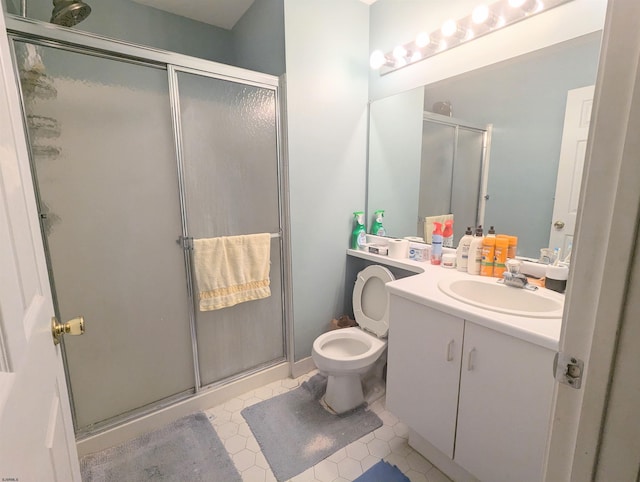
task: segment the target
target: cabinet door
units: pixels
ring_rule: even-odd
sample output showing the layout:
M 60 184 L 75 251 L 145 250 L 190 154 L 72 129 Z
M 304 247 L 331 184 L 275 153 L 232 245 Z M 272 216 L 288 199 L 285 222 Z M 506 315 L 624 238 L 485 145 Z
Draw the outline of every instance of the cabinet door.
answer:
M 395 296 L 391 296 L 390 309 L 390 327 L 388 344 L 387 401 L 387 408 L 419 434 L 449 457 L 453 456 L 464 321 L 460 319 Z
M 554 385 L 552 366 L 554 352 L 474 324 L 467 322 L 465 328 L 464 354 L 461 376 L 456 444 L 454 461 L 484 482 L 533 482 L 542 480 L 544 456 L 550 420 L 552 396 Z

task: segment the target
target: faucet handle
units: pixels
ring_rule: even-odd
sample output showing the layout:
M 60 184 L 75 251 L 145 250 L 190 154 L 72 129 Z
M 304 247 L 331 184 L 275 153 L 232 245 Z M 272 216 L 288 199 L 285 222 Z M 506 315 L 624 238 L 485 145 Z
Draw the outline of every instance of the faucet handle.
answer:
M 508 272 L 514 275 L 519 273 L 520 271 L 521 265 L 521 261 L 520 261 L 516 259 L 508 259 L 505 264 L 506 268 L 507 268 Z

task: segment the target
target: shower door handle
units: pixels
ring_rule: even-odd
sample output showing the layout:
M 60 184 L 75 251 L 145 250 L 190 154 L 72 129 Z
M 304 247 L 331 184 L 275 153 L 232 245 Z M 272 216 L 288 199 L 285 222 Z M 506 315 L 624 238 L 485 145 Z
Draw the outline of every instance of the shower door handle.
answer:
M 64 334 L 75 335 L 80 335 L 84 334 L 85 330 L 84 323 L 84 318 L 81 316 L 73 319 L 63 324 L 58 322 L 57 318 L 53 316 L 51 320 L 51 325 L 53 340 L 55 345 L 59 344 L 61 339 Z

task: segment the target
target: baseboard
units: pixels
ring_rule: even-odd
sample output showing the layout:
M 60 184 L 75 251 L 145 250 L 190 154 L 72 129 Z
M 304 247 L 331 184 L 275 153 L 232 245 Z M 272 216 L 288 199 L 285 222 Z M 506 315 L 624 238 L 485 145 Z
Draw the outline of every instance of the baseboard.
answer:
M 458 465 L 451 459 L 418 434 L 412 429 L 409 430 L 409 439 L 408 443 L 412 447 L 432 464 L 453 481 L 460 482 L 481 482 L 468 472 Z
M 92 436 L 88 437 L 77 442 L 78 456 L 100 451 L 112 446 L 117 445 L 197 411 L 205 410 L 216 406 L 242 394 L 281 379 L 289 378 L 291 369 L 289 362 L 284 362 L 220 387 L 205 389 L 186 400 L 181 401 L 172 405 Z
M 316 369 L 316 367 L 311 356 L 303 359 L 292 364 L 291 377 L 296 378 L 309 372 Z

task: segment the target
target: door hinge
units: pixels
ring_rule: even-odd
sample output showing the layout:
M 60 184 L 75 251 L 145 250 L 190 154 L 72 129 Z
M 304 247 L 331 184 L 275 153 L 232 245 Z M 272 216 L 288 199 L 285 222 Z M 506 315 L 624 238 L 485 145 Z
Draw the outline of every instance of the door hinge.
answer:
M 560 352 L 554 356 L 554 367 L 553 365 L 554 376 L 557 381 L 576 389 L 580 389 L 584 370 L 584 362 L 576 357 Z

